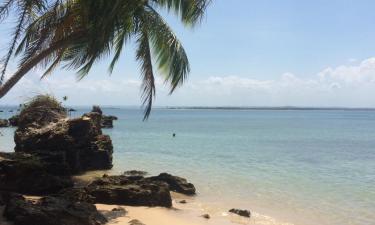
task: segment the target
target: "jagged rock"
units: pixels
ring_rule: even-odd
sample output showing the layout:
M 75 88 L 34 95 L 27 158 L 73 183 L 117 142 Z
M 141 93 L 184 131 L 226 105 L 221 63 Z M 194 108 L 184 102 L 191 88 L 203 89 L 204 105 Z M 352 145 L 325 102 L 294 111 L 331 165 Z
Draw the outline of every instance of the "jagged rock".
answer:
M 150 180 L 139 176 L 135 177 L 121 176 L 105 176 L 92 182 L 87 188 L 88 193 L 94 197 L 96 203 L 109 204 L 140 206 L 153 206 L 172 207 L 172 201 L 169 189 L 167 184 L 163 182 Z
M 99 225 L 104 224 L 108 221 L 104 216 L 97 211 L 95 205 L 83 202 L 72 202 L 65 199 L 50 197 L 45 197 L 36 201 L 27 200 L 20 195 L 13 195 L 6 205 L 4 212 L 4 216 L 10 221 L 14 222 L 14 225 Z
M 16 152 L 23 152 L 35 154 L 42 154 L 47 155 L 52 153 L 60 156 L 60 162 L 69 167 L 72 173 L 77 173 L 88 170 L 105 169 L 110 169 L 112 166 L 112 158 L 113 148 L 111 140 L 108 136 L 102 134 L 101 127 L 101 115 L 98 113 L 93 113 L 86 114 L 80 118 L 70 119 L 66 116 L 66 112 L 59 108 L 55 104 L 47 103 L 54 107 L 47 107 L 45 113 L 42 108 L 38 108 L 42 103 L 32 103 L 30 106 L 37 105 L 35 111 L 26 105 L 20 114 L 19 126 L 15 133 Z M 40 121 L 35 122 L 30 122 L 36 118 Z M 41 101 L 46 105 L 45 100 Z
M 100 106 L 93 106 L 93 107 L 90 113 L 89 113 L 85 115 L 90 115 L 92 113 L 96 113 L 100 115 L 100 127 L 103 128 L 113 128 L 113 121 L 119 119 L 115 116 L 108 116 L 104 115 L 102 109 L 101 110 Z
M 19 123 L 19 115 L 15 115 L 13 116 L 8 119 L 9 123 L 10 126 L 17 127 Z
M 18 153 L 0 153 L 0 190 L 3 191 L 17 192 L 19 193 L 35 195 L 55 193 L 65 188 L 72 187 L 73 183 L 69 178 L 61 176 L 57 176 L 57 174 L 53 174 L 54 170 L 48 170 L 51 165 L 42 161 L 36 156 Z
M 235 208 L 231 209 L 230 208 L 229 212 L 236 214 L 240 216 L 246 217 L 250 217 L 251 215 L 250 211 L 248 210 L 234 209 Z
M 2 119 L 0 119 L 0 127 L 9 127 L 9 123 L 8 120 Z
M 166 183 L 169 185 L 169 189 L 172 191 L 173 191 L 187 195 L 195 195 L 196 191 L 196 190 L 193 184 L 187 182 L 187 180 L 183 178 L 176 176 L 171 175 L 167 173 L 162 173 L 157 176 L 146 178 L 148 179 L 156 181 L 161 181 Z

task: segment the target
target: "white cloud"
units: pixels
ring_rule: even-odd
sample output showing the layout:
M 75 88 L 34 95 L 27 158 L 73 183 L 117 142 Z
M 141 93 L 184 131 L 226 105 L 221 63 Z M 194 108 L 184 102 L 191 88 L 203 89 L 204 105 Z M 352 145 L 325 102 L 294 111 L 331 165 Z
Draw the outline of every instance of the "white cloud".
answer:
M 361 107 L 375 107 L 375 58 L 370 58 L 361 62 L 327 68 L 310 78 L 298 76 L 292 73 L 286 73 L 275 79 L 264 80 L 235 76 L 226 76 L 222 77 L 214 76 L 203 79 L 191 80 L 171 96 L 168 95 L 168 89 L 159 78 L 157 82 L 157 105 L 207 105 L 212 106 L 216 105 L 239 106 L 282 106 L 286 105 L 303 106 L 338 106 Z M 93 79 L 87 78 L 77 83 L 73 76 L 64 77 L 54 76 L 45 80 L 39 81 L 38 76 L 35 72 L 24 78 L 0 103 L 5 104 L 17 104 L 36 93 L 53 93 L 60 97 L 65 95 L 69 96 L 69 103 L 76 105 L 104 104 L 109 105 L 139 105 L 140 81 L 131 79 L 117 79 L 110 77 L 103 79 Z

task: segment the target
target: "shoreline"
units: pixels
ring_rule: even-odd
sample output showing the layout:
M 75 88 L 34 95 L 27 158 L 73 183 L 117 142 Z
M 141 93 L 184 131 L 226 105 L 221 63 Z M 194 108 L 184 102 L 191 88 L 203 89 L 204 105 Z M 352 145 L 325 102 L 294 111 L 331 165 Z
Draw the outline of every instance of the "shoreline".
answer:
M 130 220 L 135 219 L 140 221 L 147 225 L 159 225 L 166 221 L 170 221 L 174 222 L 166 224 L 181 225 L 203 225 L 207 224 L 218 225 L 231 225 L 235 224 L 242 225 L 294 225 L 294 223 L 288 222 L 287 218 L 282 219 L 272 217 L 267 214 L 262 214 L 249 208 L 251 211 L 251 217 L 249 218 L 239 216 L 228 212 L 229 209 L 240 205 L 227 202 L 219 197 L 214 202 L 210 201 L 203 196 L 198 192 L 198 194 L 194 196 L 189 196 L 179 193 L 171 192 L 171 195 L 173 204 L 172 208 L 154 207 L 138 207 L 123 205 L 96 204 L 99 211 L 109 211 L 117 207 L 121 207 L 130 212 L 128 214 L 108 223 L 108 225 L 127 225 Z M 89 171 L 81 175 L 75 176 L 73 177 L 74 181 L 80 185 L 85 186 L 91 180 L 102 177 L 105 174 L 112 176 L 118 174 L 118 171 L 112 170 L 101 170 L 99 171 Z M 207 213 L 211 219 L 206 219 L 201 216 Z M 183 200 L 187 201 L 185 205 L 179 202 Z

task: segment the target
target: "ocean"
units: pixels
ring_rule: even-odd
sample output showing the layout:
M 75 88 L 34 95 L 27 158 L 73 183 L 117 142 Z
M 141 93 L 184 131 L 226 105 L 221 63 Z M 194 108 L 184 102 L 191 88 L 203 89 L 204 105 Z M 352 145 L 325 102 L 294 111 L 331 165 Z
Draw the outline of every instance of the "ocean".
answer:
M 198 194 L 194 201 L 198 206 L 214 215 L 224 215 L 231 208 L 244 208 L 252 211 L 252 218 L 247 224 L 257 224 L 334 225 L 375 225 L 375 111 L 371 110 L 270 110 L 154 109 L 148 121 L 142 122 L 142 111 L 135 108 L 109 108 L 102 108 L 105 114 L 118 116 L 119 120 L 115 121 L 114 128 L 103 131 L 112 137 L 114 148 L 114 164 L 113 173 L 134 169 L 147 171 L 154 175 L 166 171 L 186 178 L 197 186 Z M 13 128 L 0 128 L 0 151 L 9 151 L 13 150 Z M 78 107 L 72 116 L 78 116 L 91 109 Z M 0 118 L 7 118 L 12 114 L 6 110 L 0 114 Z

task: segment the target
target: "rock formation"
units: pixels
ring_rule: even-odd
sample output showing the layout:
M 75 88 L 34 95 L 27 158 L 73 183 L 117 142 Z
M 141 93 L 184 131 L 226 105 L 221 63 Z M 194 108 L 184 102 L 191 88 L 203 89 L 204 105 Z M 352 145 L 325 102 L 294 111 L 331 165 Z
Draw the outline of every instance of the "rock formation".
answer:
M 94 197 L 95 203 L 140 206 L 151 206 L 172 207 L 172 201 L 169 188 L 166 183 L 158 181 L 151 181 L 141 176 L 134 176 L 130 177 L 124 176 L 103 176 L 103 177 L 92 182 L 86 189 L 88 194 Z
M 99 225 L 104 224 L 108 221 L 103 215 L 99 213 L 93 204 L 82 202 L 72 202 L 65 199 L 50 197 L 45 197 L 38 200 L 26 200 L 23 196 L 11 193 L 7 200 L 7 204 L 4 211 L 4 216 L 16 225 L 79 225 Z
M 73 187 L 73 182 L 67 176 L 60 176 L 66 172 L 64 172 L 65 168 L 60 168 L 52 162 L 48 162 L 42 161 L 39 157 L 27 154 L 19 153 L 0 153 L 0 190 L 3 191 L 17 192 L 23 194 L 38 195 L 55 193 L 65 188 Z
M 193 184 L 187 182 L 187 180 L 183 178 L 176 176 L 171 175 L 167 173 L 162 173 L 157 176 L 147 178 L 153 181 L 160 181 L 164 182 L 168 184 L 170 190 L 175 192 L 180 193 L 187 195 L 195 195 L 196 191 L 196 190 Z
M 107 116 L 103 114 L 102 109 L 98 106 L 93 106 L 92 110 L 89 114 L 85 114 L 88 115 L 92 113 L 98 113 L 100 116 L 100 124 L 101 128 L 113 128 L 113 121 L 119 119 L 115 116 Z
M 100 169 L 110 169 L 112 166 L 112 159 L 113 147 L 110 137 L 102 134 L 100 123 L 101 116 L 97 113 L 91 113 L 79 118 L 71 119 L 67 117 L 65 109 L 58 103 L 50 103 L 51 99 L 47 101 L 43 97 L 42 100 L 36 100 L 23 108 L 20 114 L 18 123 L 19 125 L 15 133 L 16 152 L 23 152 L 32 154 L 45 155 L 51 154 L 60 158 L 61 163 L 68 165 L 72 174 L 77 173 L 82 171 Z
M 229 212 L 236 214 L 240 216 L 246 217 L 250 217 L 251 215 L 250 211 L 248 210 L 234 209 L 235 208 L 231 209 L 230 208 Z

